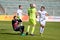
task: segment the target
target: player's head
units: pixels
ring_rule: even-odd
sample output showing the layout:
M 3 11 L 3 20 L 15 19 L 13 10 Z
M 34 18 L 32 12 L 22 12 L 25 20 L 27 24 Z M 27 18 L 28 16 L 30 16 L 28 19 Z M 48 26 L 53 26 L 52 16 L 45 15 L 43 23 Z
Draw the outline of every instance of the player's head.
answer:
M 13 19 L 17 19 L 17 16 L 14 16 Z
M 43 6 L 41 6 L 41 11 L 45 10 L 45 7 Z
M 33 6 L 33 4 L 30 4 L 31 9 Z
M 36 8 L 36 4 L 33 4 L 33 8 Z
M 22 5 L 19 5 L 19 9 L 22 9 L 23 8 Z

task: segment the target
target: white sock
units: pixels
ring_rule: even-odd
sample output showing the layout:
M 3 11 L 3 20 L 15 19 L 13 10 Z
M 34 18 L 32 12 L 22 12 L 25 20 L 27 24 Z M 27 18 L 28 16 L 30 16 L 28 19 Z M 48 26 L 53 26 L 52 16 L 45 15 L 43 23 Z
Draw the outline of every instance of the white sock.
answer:
M 40 33 L 42 33 L 42 27 L 40 27 Z
M 42 28 L 42 34 L 44 32 L 44 28 Z
M 43 33 L 44 32 L 44 28 L 40 27 L 40 33 Z

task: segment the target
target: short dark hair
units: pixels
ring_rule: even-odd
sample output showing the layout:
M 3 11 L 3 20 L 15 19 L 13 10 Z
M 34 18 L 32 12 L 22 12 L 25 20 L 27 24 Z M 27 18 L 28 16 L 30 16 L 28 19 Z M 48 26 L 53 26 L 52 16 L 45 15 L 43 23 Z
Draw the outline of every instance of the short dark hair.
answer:
M 16 16 L 12 17 L 15 19 Z
M 21 6 L 23 5 L 19 5 L 19 9 Z
M 32 4 L 30 4 L 30 7 L 34 5 Z
M 29 4 L 32 5 L 34 4 Z
M 42 5 L 41 8 L 45 9 L 44 5 L 43 7 Z

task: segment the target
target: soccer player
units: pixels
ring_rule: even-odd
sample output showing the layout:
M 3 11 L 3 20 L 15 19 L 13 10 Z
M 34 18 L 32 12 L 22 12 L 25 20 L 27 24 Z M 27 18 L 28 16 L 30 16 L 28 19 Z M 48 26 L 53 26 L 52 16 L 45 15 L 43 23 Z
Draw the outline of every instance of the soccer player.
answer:
M 17 10 L 17 14 L 18 20 L 22 20 L 22 15 L 26 15 L 27 14 L 23 13 L 23 9 L 22 11 L 23 7 L 22 5 L 19 5 L 19 9 Z M 20 22 L 21 26 L 23 25 L 22 21 L 21 24 Z
M 45 10 L 45 7 L 43 6 L 41 6 L 40 11 L 39 9 L 38 13 L 40 17 L 39 19 L 40 23 L 40 34 L 42 35 L 44 31 L 44 28 L 46 24 L 46 16 L 48 16 L 48 14 Z
M 30 25 L 33 25 L 32 28 L 31 36 L 32 35 L 33 37 L 35 28 L 36 22 L 36 7 L 35 9 L 36 5 L 34 4 L 30 4 L 30 8 L 28 8 L 28 12 L 29 20 L 29 24 L 27 30 L 26 35 L 28 35 L 30 27 Z
M 17 13 L 18 19 L 21 19 L 22 21 L 22 16 L 23 12 L 22 7 L 23 9 L 22 5 L 19 5 L 19 10 L 18 8 Z
M 19 22 L 22 22 L 22 20 L 18 20 L 16 15 L 15 17 L 14 15 L 12 22 L 12 26 L 15 32 L 16 31 L 20 31 L 22 36 L 24 31 L 24 26 L 22 26 L 20 25 L 19 27 Z

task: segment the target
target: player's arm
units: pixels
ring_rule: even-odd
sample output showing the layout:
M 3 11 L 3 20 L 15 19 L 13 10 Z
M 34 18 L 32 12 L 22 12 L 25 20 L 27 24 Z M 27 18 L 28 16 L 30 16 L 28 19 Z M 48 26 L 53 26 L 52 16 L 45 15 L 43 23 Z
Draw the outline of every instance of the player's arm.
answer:
M 17 10 L 16 14 L 18 17 L 19 13 L 19 10 Z
M 49 16 L 47 12 L 45 15 L 48 16 Z
M 18 22 L 22 22 L 22 20 L 20 18 L 19 20 L 17 19 Z
M 17 15 L 17 19 L 20 19 L 19 14 L 20 13 L 18 9 L 16 15 Z
M 23 15 L 27 15 L 27 13 L 22 13 Z
M 28 16 L 30 16 L 30 13 L 28 9 Z
M 37 17 L 40 16 L 40 11 L 37 11 Z
M 47 12 L 45 10 L 45 16 L 49 16 Z
M 36 19 L 38 15 L 38 14 L 37 10 L 36 13 Z
M 37 10 L 37 16 L 39 16 L 39 12 Z

